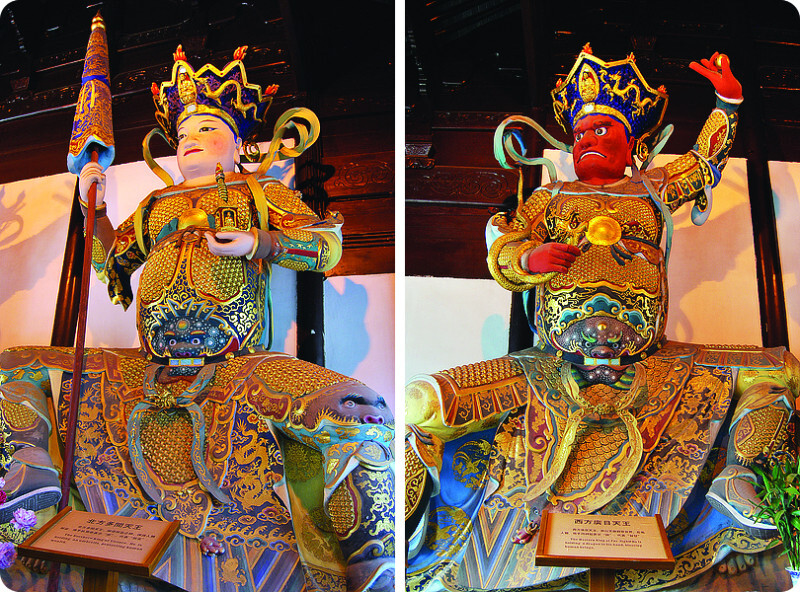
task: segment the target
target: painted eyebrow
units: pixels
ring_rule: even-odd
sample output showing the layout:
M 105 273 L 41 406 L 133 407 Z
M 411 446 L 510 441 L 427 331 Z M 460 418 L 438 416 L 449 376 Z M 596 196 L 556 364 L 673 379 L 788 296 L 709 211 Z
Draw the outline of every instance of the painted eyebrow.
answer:
M 214 125 L 218 124 L 217 118 L 208 116 L 200 116 L 202 117 L 198 120 L 198 124 L 214 124 Z M 182 127 L 179 127 L 178 132 L 179 133 L 183 132 L 182 131 Z
M 604 127 L 608 127 L 608 124 L 594 124 L 590 127 L 589 127 L 576 131 L 573 132 L 573 135 L 576 135 L 585 133 L 588 131 L 594 131 L 600 128 Z
M 370 403 L 365 397 L 358 395 L 350 394 L 343 397 L 340 402 L 352 401 L 360 405 L 368 405 L 377 407 L 383 405 L 385 408 L 387 405 L 383 397 L 378 397 L 374 403 Z

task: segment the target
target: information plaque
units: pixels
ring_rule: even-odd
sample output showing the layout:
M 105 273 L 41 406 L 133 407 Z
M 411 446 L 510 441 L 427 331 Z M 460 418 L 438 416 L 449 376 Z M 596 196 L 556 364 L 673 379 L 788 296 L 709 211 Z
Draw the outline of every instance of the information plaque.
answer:
M 543 514 L 536 553 L 536 564 L 543 566 L 580 567 L 618 569 L 669 569 L 675 563 L 660 516 L 650 517 L 574 514 L 548 512 Z
M 180 523 L 92 513 L 73 510 L 66 507 L 17 548 L 19 555 L 82 566 L 95 570 L 102 570 L 149 577 L 159 560 L 179 529 Z

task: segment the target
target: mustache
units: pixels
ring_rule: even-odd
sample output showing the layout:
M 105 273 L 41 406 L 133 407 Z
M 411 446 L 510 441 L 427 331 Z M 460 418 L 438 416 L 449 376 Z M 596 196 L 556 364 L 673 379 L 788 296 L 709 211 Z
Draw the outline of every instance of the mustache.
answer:
M 585 157 L 588 155 L 594 155 L 599 156 L 603 158 L 607 158 L 607 156 L 596 151 L 590 150 L 589 150 L 585 152 L 579 157 L 578 162 L 579 162 Z

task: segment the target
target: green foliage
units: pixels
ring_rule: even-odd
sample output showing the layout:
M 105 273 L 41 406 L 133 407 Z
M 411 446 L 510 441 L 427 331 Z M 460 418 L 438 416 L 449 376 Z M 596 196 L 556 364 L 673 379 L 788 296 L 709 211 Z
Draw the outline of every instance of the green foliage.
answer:
M 769 517 L 776 526 L 790 564 L 793 569 L 800 569 L 800 456 L 796 459 L 787 454 L 782 460 L 777 459 L 772 462 L 770 467 L 753 466 L 753 470 L 761 477 L 762 485 L 758 486 L 758 492 L 762 502 L 756 520 Z

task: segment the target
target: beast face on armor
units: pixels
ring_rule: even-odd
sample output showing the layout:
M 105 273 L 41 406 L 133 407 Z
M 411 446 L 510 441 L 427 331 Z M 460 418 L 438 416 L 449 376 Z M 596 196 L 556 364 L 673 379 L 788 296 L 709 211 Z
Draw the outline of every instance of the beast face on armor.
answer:
M 156 330 L 154 338 L 152 342 L 156 349 L 155 353 L 163 357 L 186 358 L 204 357 L 223 352 L 232 342 L 231 337 L 225 333 L 213 319 L 201 319 L 175 318 L 167 321 Z
M 382 396 L 366 396 L 362 393 L 351 393 L 339 399 L 338 406 L 339 412 L 345 417 L 352 419 L 358 419 L 363 423 L 374 423 L 381 424 L 388 423 L 387 418 L 391 420 L 391 415 L 387 413 L 388 406 Z
M 334 415 L 339 419 L 350 420 L 355 423 L 389 425 L 394 425 L 393 415 L 384 398 L 368 387 L 355 381 L 348 383 L 343 383 L 327 390 L 324 394 L 319 394 L 309 400 L 305 407 L 304 422 L 309 427 L 316 426 L 318 419 L 323 415 Z
M 142 345 L 149 354 L 165 358 L 180 356 L 174 349 L 178 342 L 191 345 L 193 330 L 202 342 L 200 355 L 191 357 L 208 357 L 235 352 L 246 347 L 260 345 L 264 331 L 264 286 L 258 282 L 259 270 L 254 264 L 234 257 L 216 257 L 210 254 L 204 240 L 189 232 L 172 234 L 160 244 L 160 250 L 154 255 L 163 259 L 162 266 L 145 267 L 140 278 L 137 312 L 137 325 Z M 190 351 L 182 345 L 181 351 Z M 206 265 L 210 260 L 214 266 Z M 176 344 L 169 344 L 175 338 Z

